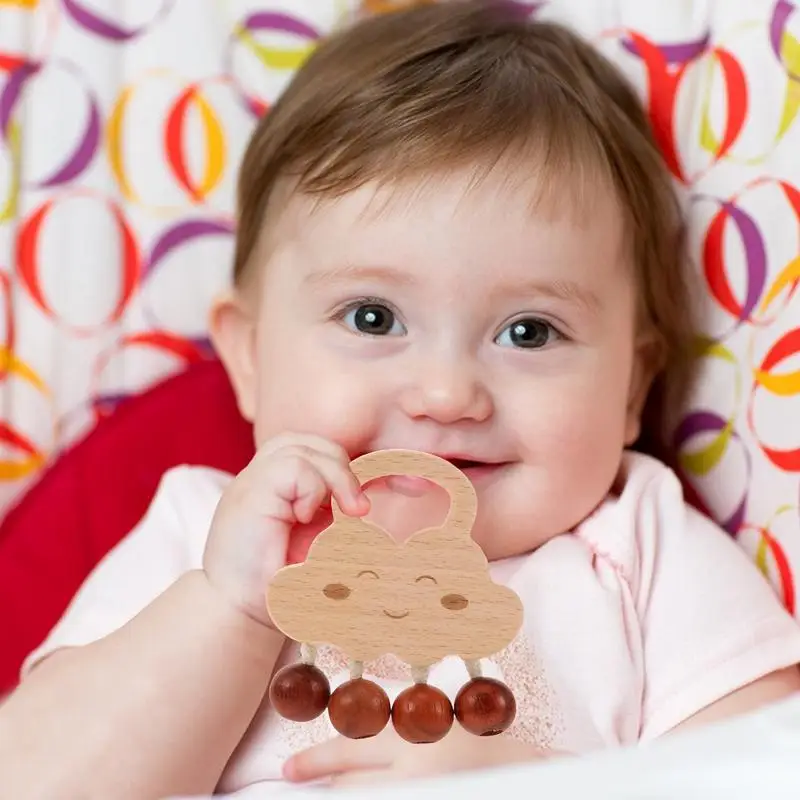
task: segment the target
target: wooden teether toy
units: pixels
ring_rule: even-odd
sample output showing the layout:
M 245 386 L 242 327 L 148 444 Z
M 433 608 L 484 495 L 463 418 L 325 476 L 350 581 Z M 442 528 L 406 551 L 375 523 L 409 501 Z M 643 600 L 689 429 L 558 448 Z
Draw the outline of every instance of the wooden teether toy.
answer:
M 273 622 L 288 637 L 301 643 L 301 664 L 286 666 L 275 675 L 270 686 L 270 699 L 277 714 L 298 722 L 310 721 L 327 710 L 332 724 L 341 735 L 354 739 L 377 735 L 391 719 L 398 734 L 411 743 L 436 742 L 448 733 L 455 717 L 466 730 L 477 735 L 495 735 L 509 728 L 517 711 L 513 695 L 504 683 L 481 675 L 480 660 L 496 654 L 511 642 L 522 625 L 522 604 L 515 592 L 490 580 L 487 559 L 471 535 L 477 509 L 476 491 L 465 475 L 445 459 L 414 451 L 390 450 L 364 455 L 350 464 L 361 483 L 388 476 L 416 476 L 435 482 L 449 493 L 451 505 L 443 526 L 420 531 L 400 544 L 385 531 L 369 521 L 344 516 L 333 500 L 333 523 L 315 538 L 304 563 L 285 567 L 278 572 L 267 589 L 267 606 Z M 402 692 L 392 705 L 381 686 L 363 677 L 363 664 L 390 652 L 411 666 L 414 684 Z M 452 654 L 464 660 L 470 679 L 458 693 L 454 705 L 444 693 L 426 682 L 431 665 Z M 351 659 L 351 679 L 331 693 L 327 677 L 315 664 L 317 645 L 328 644 L 340 649 Z

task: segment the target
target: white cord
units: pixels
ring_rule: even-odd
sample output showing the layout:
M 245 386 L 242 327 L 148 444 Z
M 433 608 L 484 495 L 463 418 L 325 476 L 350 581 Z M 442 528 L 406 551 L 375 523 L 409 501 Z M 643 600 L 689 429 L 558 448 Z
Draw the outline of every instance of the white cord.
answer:
M 411 673 L 414 683 L 419 684 L 424 684 L 428 681 L 430 669 L 428 666 L 411 667 Z
M 479 660 L 465 660 L 465 665 L 471 679 L 475 679 L 479 678 L 483 676 L 481 665 Z
M 361 679 L 363 675 L 363 668 L 364 666 L 362 661 L 350 660 L 350 672 L 351 680 Z
M 317 655 L 317 649 L 313 644 L 301 643 L 300 649 L 301 659 L 302 663 L 308 665 L 314 665 Z

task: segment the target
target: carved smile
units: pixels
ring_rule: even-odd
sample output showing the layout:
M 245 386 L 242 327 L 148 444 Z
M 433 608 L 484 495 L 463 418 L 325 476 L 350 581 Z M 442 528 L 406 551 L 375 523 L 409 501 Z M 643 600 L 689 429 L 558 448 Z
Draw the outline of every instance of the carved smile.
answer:
M 387 616 L 393 619 L 401 619 L 406 617 L 410 613 L 409 611 L 399 612 L 392 612 L 385 610 L 382 612 Z

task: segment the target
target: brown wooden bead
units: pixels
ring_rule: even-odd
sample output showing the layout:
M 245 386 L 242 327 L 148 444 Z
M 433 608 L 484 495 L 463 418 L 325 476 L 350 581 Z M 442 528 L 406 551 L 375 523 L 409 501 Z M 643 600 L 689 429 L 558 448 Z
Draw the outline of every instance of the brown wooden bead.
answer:
M 463 686 L 457 696 L 454 704 L 456 717 L 461 725 L 469 732 L 479 736 L 490 736 L 499 734 L 508 729 L 513 722 L 516 714 L 516 703 L 512 692 L 503 682 L 494 679 L 482 677 L 473 679 Z
M 375 736 L 384 729 L 391 715 L 391 706 L 387 694 L 378 684 L 363 678 L 357 678 L 340 685 L 331 695 L 328 710 L 331 724 L 342 736 L 352 739 L 361 739 Z
M 269 698 L 272 706 L 281 717 L 297 722 L 307 722 L 314 719 L 323 713 L 328 704 L 330 696 L 330 687 L 328 679 L 320 669 L 311 664 L 297 664 L 284 667 L 274 675 L 269 688 Z
M 412 743 L 433 743 L 443 738 L 451 729 L 453 721 L 453 708 L 446 694 L 433 686 L 420 683 L 409 687 L 398 695 L 392 707 L 392 718 L 396 732 L 405 740 Z

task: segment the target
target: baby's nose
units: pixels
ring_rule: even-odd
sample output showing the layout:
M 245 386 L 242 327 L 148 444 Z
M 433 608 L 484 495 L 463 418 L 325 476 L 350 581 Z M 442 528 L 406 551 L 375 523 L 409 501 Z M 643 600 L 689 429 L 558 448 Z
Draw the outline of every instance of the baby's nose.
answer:
M 404 412 L 411 418 L 427 418 L 441 424 L 451 424 L 465 420 L 481 422 L 489 418 L 493 411 L 492 395 L 474 367 L 465 362 L 431 360 L 421 367 L 404 388 L 400 400 Z

